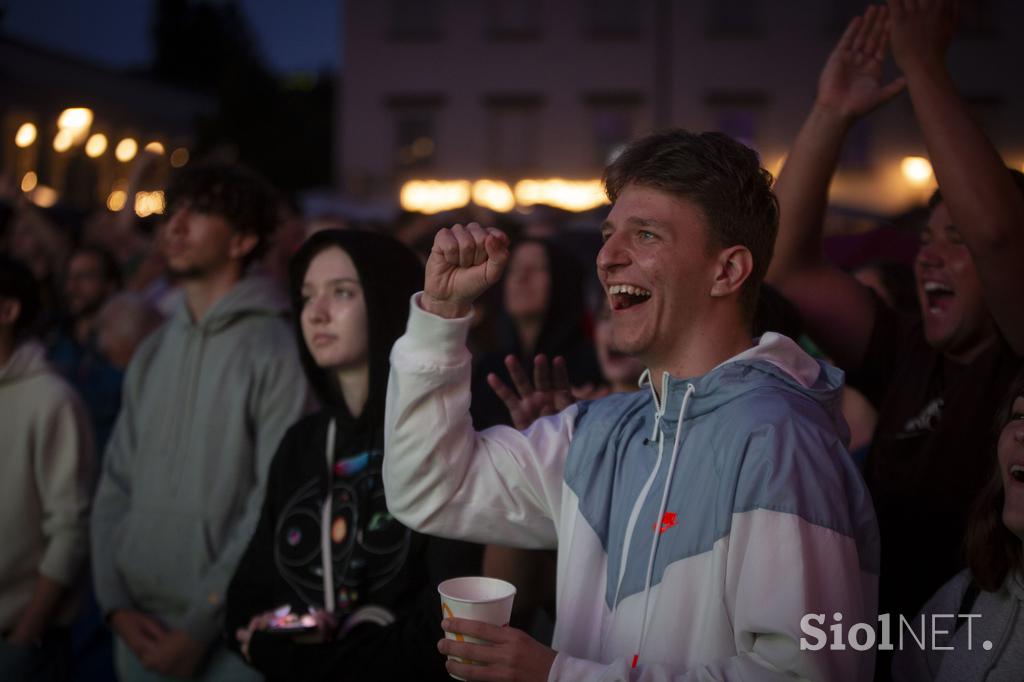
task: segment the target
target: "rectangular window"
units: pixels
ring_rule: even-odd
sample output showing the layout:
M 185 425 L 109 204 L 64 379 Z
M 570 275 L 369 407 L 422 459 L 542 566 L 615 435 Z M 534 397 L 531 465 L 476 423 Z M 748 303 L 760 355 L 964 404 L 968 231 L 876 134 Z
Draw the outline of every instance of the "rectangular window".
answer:
M 709 12 L 707 30 L 708 36 L 716 38 L 754 38 L 759 36 L 761 28 L 761 9 L 759 0 L 710 0 L 708 7 Z
M 606 40 L 635 40 L 641 38 L 644 32 L 643 17 L 647 15 L 647 0 L 585 0 L 584 8 L 586 33 L 591 37 Z
M 493 172 L 510 177 L 526 175 L 535 171 L 539 164 L 540 135 L 543 100 L 540 95 L 493 95 L 485 97 L 487 132 L 488 163 Z
M 749 147 L 756 149 L 760 122 L 763 112 L 769 101 L 769 96 L 761 92 L 712 92 L 706 98 L 706 103 L 711 110 L 715 128 L 739 141 Z
M 584 96 L 584 102 L 589 112 L 595 163 L 602 168 L 611 162 L 636 135 L 638 124 L 638 114 L 643 98 L 639 93 L 592 93 Z
M 391 20 L 389 30 L 389 38 L 396 41 L 425 42 L 440 40 L 443 36 L 442 25 L 443 0 L 391 0 Z
M 487 38 L 498 41 L 528 41 L 540 39 L 542 31 L 542 0 L 488 0 L 485 4 L 486 12 L 486 30 Z
M 442 104 L 442 98 L 436 95 L 393 96 L 386 103 L 393 113 L 394 119 L 394 164 L 399 171 L 427 168 L 433 165 L 437 151 L 437 136 L 436 132 L 438 112 Z

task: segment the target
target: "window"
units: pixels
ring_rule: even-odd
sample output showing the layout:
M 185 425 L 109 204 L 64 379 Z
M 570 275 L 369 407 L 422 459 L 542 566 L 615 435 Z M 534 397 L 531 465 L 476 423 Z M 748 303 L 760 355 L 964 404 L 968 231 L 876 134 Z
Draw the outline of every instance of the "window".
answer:
M 542 0 L 488 0 L 485 4 L 486 10 L 486 32 L 489 39 L 500 41 L 536 40 L 541 37 L 542 17 Z
M 403 41 L 432 41 L 439 40 L 442 36 L 442 0 L 391 0 L 391 22 L 389 36 L 392 40 Z
M 585 0 L 585 24 L 587 32 L 591 37 L 614 40 L 618 39 L 631 40 L 642 37 L 643 31 L 642 17 L 646 15 L 647 0 Z
M 430 167 L 435 160 L 437 151 L 436 124 L 437 115 L 442 103 L 442 97 L 433 95 L 417 95 L 391 97 L 386 104 L 394 113 L 395 133 L 394 158 L 396 167 L 400 170 L 410 170 Z
M 642 101 L 642 95 L 635 93 L 596 93 L 584 96 L 584 101 L 589 111 L 595 163 L 602 168 L 613 161 L 627 143 L 633 139 L 637 126 L 637 114 Z
M 751 38 L 759 36 L 760 26 L 760 3 L 756 0 L 711 0 L 709 4 L 709 20 L 707 32 L 709 36 L 719 38 Z
M 513 176 L 529 174 L 536 170 L 539 161 L 542 97 L 535 95 L 495 95 L 484 98 L 487 111 L 487 143 L 489 167 L 500 175 Z
M 749 147 L 756 149 L 759 125 L 762 114 L 768 103 L 768 96 L 760 92 L 714 92 L 707 95 L 706 102 L 712 112 L 715 129 L 725 133 Z

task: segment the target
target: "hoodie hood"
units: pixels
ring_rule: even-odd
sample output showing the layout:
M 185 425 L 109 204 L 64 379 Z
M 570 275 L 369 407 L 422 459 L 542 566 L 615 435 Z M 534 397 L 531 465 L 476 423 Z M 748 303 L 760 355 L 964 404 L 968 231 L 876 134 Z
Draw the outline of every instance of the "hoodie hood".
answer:
M 17 346 L 6 364 L 0 367 L 0 385 L 8 385 L 35 376 L 53 371 L 47 361 L 44 347 L 37 340 L 26 340 Z
M 228 326 L 240 317 L 251 315 L 259 315 L 279 317 L 288 315 L 288 300 L 273 281 L 263 276 L 248 276 L 238 281 L 227 294 L 215 303 L 200 321 L 194 322 L 183 300 L 172 317 L 172 323 L 192 327 L 207 333 L 215 333 Z
M 729 359 L 702 376 L 690 378 L 678 378 L 665 373 L 662 378 L 661 395 L 666 397 L 663 405 L 651 384 L 651 391 L 662 420 L 669 424 L 677 423 L 679 410 L 688 386 L 692 384 L 694 388 L 686 409 L 686 417 L 695 417 L 715 410 L 733 400 L 765 386 L 789 391 L 809 397 L 823 406 L 842 435 L 848 441 L 848 429 L 841 413 L 841 393 L 845 374 L 837 368 L 812 358 L 791 339 L 775 332 L 768 332 L 761 336 L 751 348 Z M 648 369 L 640 378 L 641 385 L 653 383 Z
M 293 313 L 292 319 L 302 365 L 310 384 L 322 405 L 344 421 L 351 419 L 332 371 L 317 366 L 305 343 L 301 326 L 302 300 L 302 284 L 310 263 L 317 254 L 328 248 L 340 248 L 350 256 L 358 273 L 365 303 L 368 327 L 369 371 L 369 388 L 366 406 L 360 419 L 379 430 L 383 422 L 387 378 L 390 370 L 389 357 L 392 345 L 404 331 L 409 313 L 409 302 L 413 294 L 423 288 L 423 265 L 411 250 L 393 238 L 380 234 L 355 230 L 323 230 L 309 237 L 292 257 L 289 266 L 289 291 Z

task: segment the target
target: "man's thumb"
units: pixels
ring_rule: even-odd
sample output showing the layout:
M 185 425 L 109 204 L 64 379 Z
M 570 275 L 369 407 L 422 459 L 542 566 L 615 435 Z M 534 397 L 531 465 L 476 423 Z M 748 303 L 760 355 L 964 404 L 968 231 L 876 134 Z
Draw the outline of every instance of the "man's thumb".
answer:
M 508 237 L 502 232 L 494 228 L 489 228 L 487 236 L 484 243 L 488 258 L 488 270 L 495 268 L 494 272 L 496 275 L 502 272 L 509 257 L 508 244 Z

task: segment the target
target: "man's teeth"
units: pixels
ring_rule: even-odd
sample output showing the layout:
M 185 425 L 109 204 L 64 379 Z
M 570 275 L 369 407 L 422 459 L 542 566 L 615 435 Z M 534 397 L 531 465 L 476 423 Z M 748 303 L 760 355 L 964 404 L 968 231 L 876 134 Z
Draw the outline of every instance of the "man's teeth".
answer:
M 608 293 L 612 295 L 617 294 L 626 294 L 634 296 L 645 297 L 651 296 L 651 292 L 645 289 L 631 285 L 622 284 L 609 286 Z
M 1024 466 L 1017 464 L 1013 464 L 1010 468 L 1010 473 L 1013 478 L 1018 481 L 1024 482 Z
M 954 293 L 951 288 L 940 283 L 932 281 L 925 281 L 923 287 L 926 293 L 947 293 L 951 294 Z

